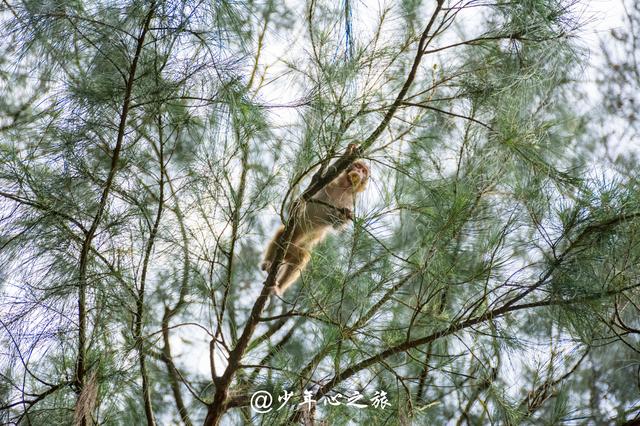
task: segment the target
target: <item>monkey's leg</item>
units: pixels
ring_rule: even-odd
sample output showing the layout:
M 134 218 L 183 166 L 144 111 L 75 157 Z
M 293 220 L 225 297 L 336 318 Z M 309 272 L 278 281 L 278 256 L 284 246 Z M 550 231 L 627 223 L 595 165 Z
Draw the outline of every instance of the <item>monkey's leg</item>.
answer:
M 276 278 L 277 284 L 275 291 L 278 295 L 282 295 L 286 289 L 292 285 L 299 277 L 302 271 L 310 259 L 310 254 L 305 248 L 291 244 L 288 249 L 286 256 Z
M 284 225 L 281 225 L 276 232 L 274 236 L 270 242 L 265 253 L 263 261 L 261 264 L 261 269 L 264 271 L 268 271 L 274 259 L 277 246 L 276 242 L 280 237 L 284 231 L 285 228 Z

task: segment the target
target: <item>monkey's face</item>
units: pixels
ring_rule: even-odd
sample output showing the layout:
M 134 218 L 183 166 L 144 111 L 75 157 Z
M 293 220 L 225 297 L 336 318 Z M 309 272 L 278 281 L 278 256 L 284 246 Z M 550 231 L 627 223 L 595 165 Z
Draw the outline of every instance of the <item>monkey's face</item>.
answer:
M 370 172 L 368 166 L 364 162 L 360 161 L 355 161 L 346 171 L 347 177 L 352 188 L 356 192 L 361 192 L 365 190 L 368 180 Z

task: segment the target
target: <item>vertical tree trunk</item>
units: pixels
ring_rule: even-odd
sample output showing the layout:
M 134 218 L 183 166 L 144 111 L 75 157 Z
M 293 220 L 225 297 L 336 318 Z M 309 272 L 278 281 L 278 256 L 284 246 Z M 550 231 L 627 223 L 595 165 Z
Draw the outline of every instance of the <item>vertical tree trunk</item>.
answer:
M 87 271 L 89 260 L 89 254 L 94 237 L 105 210 L 107 202 L 114 180 L 124 139 L 127 119 L 131 101 L 131 97 L 137 66 L 144 42 L 155 7 L 155 2 L 152 2 L 136 44 L 136 50 L 131 64 L 126 82 L 124 98 L 120 115 L 116 143 L 112 152 L 110 169 L 101 196 L 98 208 L 91 225 L 85 236 L 81 250 L 78 283 L 78 314 L 79 318 L 78 355 L 76 367 L 76 380 L 79 392 L 77 404 L 82 405 L 82 393 L 85 385 L 86 365 L 87 308 L 86 303 L 87 277 Z M 83 426 L 90 423 L 90 419 L 82 406 L 76 406 L 76 412 L 84 413 L 80 416 L 79 424 Z

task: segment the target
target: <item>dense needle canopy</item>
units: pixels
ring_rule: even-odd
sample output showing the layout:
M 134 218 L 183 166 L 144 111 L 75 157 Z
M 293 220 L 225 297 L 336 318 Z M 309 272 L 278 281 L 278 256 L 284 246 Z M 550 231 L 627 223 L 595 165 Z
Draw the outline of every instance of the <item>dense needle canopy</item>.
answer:
M 640 410 L 640 191 L 636 158 L 639 76 L 637 57 L 640 7 L 627 1 L 624 26 L 601 38 L 602 47 L 581 40 L 588 0 L 409 0 L 380 2 L 328 1 L 122 1 L 2 0 L 0 10 L 0 422 L 11 424 L 284 424 L 288 421 L 322 424 L 584 424 L 632 422 Z M 318 191 L 359 156 L 373 170 L 369 186 L 353 207 L 353 222 L 317 247 L 301 279 L 279 299 L 268 299 L 283 255 L 281 251 L 267 274 L 259 269 L 262 250 L 279 224 L 287 224 L 284 241 L 295 220 L 287 211 Z M 273 395 L 273 407 L 260 414 L 249 402 L 257 390 Z M 346 404 L 359 391 L 366 408 Z M 584 69 L 599 64 L 594 84 Z M 355 155 L 343 154 L 350 143 L 359 146 Z M 292 392 L 287 404 L 277 398 Z

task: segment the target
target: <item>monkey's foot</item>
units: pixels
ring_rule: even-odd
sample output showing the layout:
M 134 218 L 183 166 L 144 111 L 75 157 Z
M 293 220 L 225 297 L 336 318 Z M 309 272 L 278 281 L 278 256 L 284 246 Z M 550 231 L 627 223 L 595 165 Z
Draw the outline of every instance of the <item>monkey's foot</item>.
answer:
M 269 271 L 269 270 L 271 266 L 271 261 L 263 261 L 260 266 L 262 271 Z
M 279 298 L 284 292 L 282 288 L 277 284 L 272 288 L 272 296 L 274 296 L 277 298 Z

